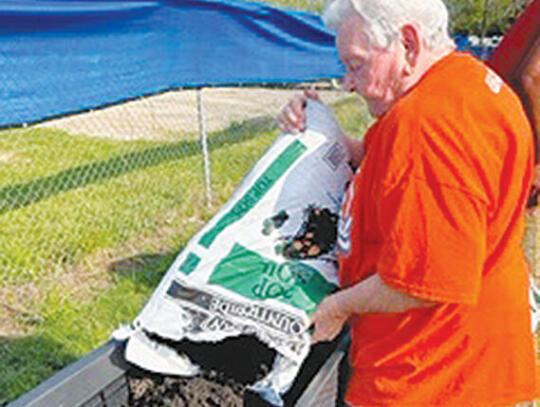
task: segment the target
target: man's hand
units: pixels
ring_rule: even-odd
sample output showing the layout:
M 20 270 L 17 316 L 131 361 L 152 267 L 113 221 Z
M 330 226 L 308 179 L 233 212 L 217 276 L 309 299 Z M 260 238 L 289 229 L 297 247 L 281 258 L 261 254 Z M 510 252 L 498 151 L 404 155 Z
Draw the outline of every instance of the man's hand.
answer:
M 318 100 L 319 98 L 317 92 L 313 90 L 306 90 L 301 94 L 295 95 L 283 108 L 277 119 L 278 125 L 283 132 L 288 133 L 298 133 L 305 130 L 305 107 L 308 99 Z
M 308 99 L 319 100 L 318 92 L 312 90 L 306 90 L 301 94 L 295 95 L 282 109 L 276 119 L 279 127 L 283 132 L 296 134 L 305 130 L 306 125 L 305 109 Z M 354 168 L 358 167 L 364 156 L 365 152 L 363 143 L 361 140 L 349 137 L 342 132 L 342 140 L 349 153 L 351 162 Z
M 339 295 L 340 297 L 340 291 L 325 298 L 320 304 L 311 318 L 311 325 L 314 329 L 311 340 L 312 344 L 322 341 L 330 341 L 336 338 L 341 331 L 349 316 L 350 315 L 341 309 Z

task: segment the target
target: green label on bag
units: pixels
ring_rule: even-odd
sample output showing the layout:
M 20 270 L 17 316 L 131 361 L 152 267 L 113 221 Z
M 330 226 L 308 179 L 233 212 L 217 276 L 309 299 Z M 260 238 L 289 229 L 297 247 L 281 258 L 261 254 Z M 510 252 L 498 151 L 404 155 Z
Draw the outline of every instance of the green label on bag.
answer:
M 308 148 L 298 140 L 293 141 L 264 172 L 256 181 L 253 185 L 238 201 L 229 212 L 220 219 L 215 226 L 203 235 L 199 242 L 204 247 L 209 248 L 219 233 L 232 224 L 238 221 L 251 209 L 257 204 L 276 182 L 287 170 L 302 154 Z
M 301 309 L 309 313 L 313 311 L 318 303 L 327 295 L 335 290 L 336 286 L 330 283 L 315 269 L 299 262 L 289 261 L 282 263 L 277 263 L 243 247 L 236 243 L 230 253 L 216 267 L 207 283 L 219 285 L 250 299 L 260 299 L 273 298 Z
M 200 257 L 193 253 L 189 253 L 187 257 L 181 265 L 180 264 L 179 270 L 183 272 L 184 274 L 189 275 L 197 266 L 200 261 Z

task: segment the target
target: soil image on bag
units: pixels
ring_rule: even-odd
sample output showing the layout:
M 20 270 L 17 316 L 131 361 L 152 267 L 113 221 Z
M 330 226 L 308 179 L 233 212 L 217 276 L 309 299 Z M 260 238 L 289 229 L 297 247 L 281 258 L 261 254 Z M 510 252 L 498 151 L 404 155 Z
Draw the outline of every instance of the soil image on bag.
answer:
M 338 215 L 332 212 L 327 208 L 319 208 L 311 206 L 304 210 L 307 216 L 299 232 L 286 243 L 282 246 L 277 246 L 284 256 L 290 259 L 300 259 L 315 258 L 328 253 L 334 248 L 337 236 L 337 227 Z

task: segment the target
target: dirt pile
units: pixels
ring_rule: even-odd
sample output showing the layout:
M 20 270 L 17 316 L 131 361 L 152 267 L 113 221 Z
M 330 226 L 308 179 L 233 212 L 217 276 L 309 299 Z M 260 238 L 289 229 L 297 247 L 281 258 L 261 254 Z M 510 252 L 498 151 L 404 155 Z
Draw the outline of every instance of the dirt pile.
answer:
M 202 375 L 191 378 L 174 377 L 148 373 L 138 370 L 132 370 L 128 373 L 129 393 L 129 407 L 241 407 L 245 406 L 254 407 L 263 407 L 270 406 L 254 394 L 247 390 L 246 386 L 255 382 L 265 376 L 271 368 L 275 355 L 275 351 L 270 349 L 254 337 L 245 335 L 228 339 L 217 343 L 196 343 L 184 340 L 179 342 L 171 341 L 149 334 L 152 340 L 170 347 L 181 353 L 189 355 L 191 360 L 203 369 Z
M 189 378 L 179 378 L 156 375 L 133 375 L 129 377 L 129 407 L 239 407 L 243 407 L 244 386 L 232 381 L 223 381 L 215 374 L 209 374 L 204 376 Z
M 255 382 L 269 371 L 275 352 L 253 337 L 244 335 L 226 340 L 218 344 L 181 342 L 169 342 L 158 338 L 161 342 L 171 346 L 182 352 L 188 353 L 196 363 L 203 367 L 203 374 L 190 378 L 166 376 L 143 371 L 133 366 L 127 371 L 129 387 L 129 401 L 127 407 L 273 407 L 257 394 L 247 389 L 248 384 Z M 292 407 L 338 343 L 339 339 L 333 342 L 314 345 L 311 350 L 291 388 L 283 397 L 285 407 Z
M 137 371 L 129 371 L 128 376 L 129 397 L 127 405 L 122 407 L 272 407 L 256 394 L 246 389 L 246 386 L 231 379 L 227 379 L 215 372 L 205 373 L 203 375 L 191 378 L 183 378 L 144 373 Z

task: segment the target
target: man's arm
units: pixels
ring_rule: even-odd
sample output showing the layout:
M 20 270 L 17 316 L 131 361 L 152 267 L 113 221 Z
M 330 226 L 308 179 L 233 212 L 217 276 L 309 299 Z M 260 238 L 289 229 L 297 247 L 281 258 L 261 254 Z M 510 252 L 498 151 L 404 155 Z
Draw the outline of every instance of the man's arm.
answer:
M 378 312 L 401 313 L 413 308 L 431 307 L 437 305 L 438 303 L 416 298 L 400 292 L 390 287 L 376 273 L 370 277 L 352 286 L 327 297 L 320 303 L 311 320 L 314 331 L 312 338 L 313 343 L 332 340 L 338 335 L 348 318 L 354 313 Z

